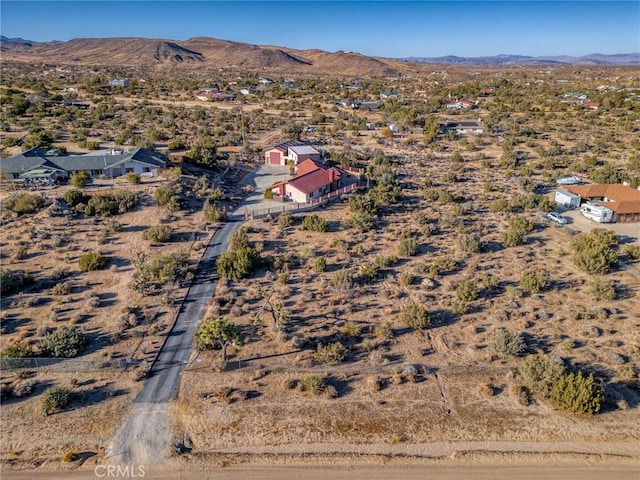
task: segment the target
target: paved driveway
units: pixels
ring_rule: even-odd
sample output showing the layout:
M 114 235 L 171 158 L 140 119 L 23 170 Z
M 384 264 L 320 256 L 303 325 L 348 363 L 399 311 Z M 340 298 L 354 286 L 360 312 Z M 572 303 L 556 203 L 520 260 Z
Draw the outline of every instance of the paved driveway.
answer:
M 241 214 L 246 207 L 248 211 L 261 209 L 276 206 L 282 206 L 281 202 L 264 199 L 264 191 L 270 186 L 279 181 L 286 180 L 289 176 L 289 167 L 285 166 L 263 165 L 244 177 L 240 182 L 241 185 L 251 185 L 255 190 L 247 197 L 246 197 L 233 214 Z

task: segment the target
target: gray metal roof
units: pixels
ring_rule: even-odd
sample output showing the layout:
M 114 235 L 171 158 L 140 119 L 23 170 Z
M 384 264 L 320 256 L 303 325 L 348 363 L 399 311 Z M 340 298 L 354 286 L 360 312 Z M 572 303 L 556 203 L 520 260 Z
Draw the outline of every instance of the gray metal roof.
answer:
M 21 173 L 35 168 L 44 167 L 54 168 L 70 172 L 82 170 L 107 170 L 129 161 L 134 161 L 155 167 L 164 168 L 167 162 L 165 155 L 146 149 L 138 148 L 125 154 L 117 155 L 106 154 L 102 155 L 74 155 L 50 157 L 38 156 L 30 156 L 30 151 L 11 157 L 0 159 L 0 170 L 10 173 Z

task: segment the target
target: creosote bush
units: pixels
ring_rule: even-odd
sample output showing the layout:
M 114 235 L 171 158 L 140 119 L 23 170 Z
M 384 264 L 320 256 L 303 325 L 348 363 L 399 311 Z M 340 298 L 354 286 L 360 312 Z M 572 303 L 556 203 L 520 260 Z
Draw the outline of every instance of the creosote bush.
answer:
M 602 388 L 596 383 L 592 374 L 587 376 L 581 372 L 563 375 L 553 386 L 550 393 L 550 400 L 556 405 L 573 413 L 589 416 L 600 411 L 604 398 L 604 393 Z
M 412 329 L 418 331 L 427 328 L 430 324 L 430 319 L 429 314 L 426 308 L 414 302 L 406 303 L 401 309 L 400 320 Z
M 457 286 L 455 292 L 458 299 L 464 302 L 470 302 L 476 300 L 478 297 L 478 289 L 475 282 L 471 280 L 462 280 Z
M 222 222 L 226 220 L 226 212 L 207 199 L 203 205 L 203 215 L 206 220 L 212 222 Z
M 59 386 L 54 386 L 47 389 L 43 394 L 43 413 L 47 415 L 59 412 L 67 407 L 72 402 L 75 397 L 74 392 L 66 388 Z
M 278 217 L 278 223 L 281 228 L 286 228 L 292 226 L 294 222 L 294 219 L 290 212 L 282 212 Z
M 616 294 L 615 289 L 612 283 L 601 277 L 596 277 L 589 283 L 589 290 L 593 297 L 597 301 L 611 301 L 615 300 Z
M 4 268 L 0 268 L 0 293 L 4 295 L 21 289 L 26 286 L 33 285 L 35 281 L 29 272 L 11 270 Z
M 325 257 L 317 257 L 314 261 L 313 267 L 315 272 L 321 273 L 326 271 L 327 267 L 327 262 Z
M 28 343 L 24 342 L 18 342 L 11 345 L 4 346 L 0 352 L 0 358 L 26 358 L 34 356 L 34 352 L 32 348 Z
M 171 239 L 172 229 L 167 225 L 156 225 L 150 227 L 143 232 L 143 239 L 148 241 L 162 243 L 167 242 Z
M 49 333 L 40 341 L 40 345 L 42 352 L 45 356 L 57 358 L 73 358 L 78 356 L 86 347 L 88 342 L 84 334 L 75 326 L 73 327 L 62 327 L 51 333 Z
M 494 351 L 503 357 L 514 356 L 520 356 L 526 351 L 526 345 L 520 334 L 511 332 L 503 328 L 496 331 L 491 339 L 490 344 Z
M 482 244 L 480 235 L 473 233 L 463 234 L 458 237 L 458 244 L 461 250 L 469 255 L 479 253 L 482 248 Z
M 419 247 L 418 243 L 416 239 L 411 237 L 405 237 L 400 240 L 398 247 L 398 251 L 400 255 L 405 256 L 415 256 L 418 252 Z
M 319 232 L 325 232 L 329 230 L 329 222 L 316 214 L 312 214 L 305 217 L 302 224 L 304 229 L 307 230 Z
M 167 208 L 172 211 L 176 211 L 180 209 L 179 199 L 171 186 L 162 186 L 157 188 L 154 194 L 154 199 L 158 205 L 163 206 Z
M 347 348 L 339 342 L 335 342 L 326 345 L 318 344 L 316 352 L 314 354 L 314 360 L 331 365 L 336 365 L 344 361 L 347 356 Z
M 91 271 L 103 269 L 107 263 L 107 258 L 103 256 L 100 252 L 89 252 L 79 257 L 78 262 L 79 267 L 81 271 Z
M 44 205 L 44 198 L 39 194 L 21 193 L 15 197 L 5 200 L 3 207 L 13 212 L 18 215 L 21 215 L 34 213 L 41 209 Z
M 134 172 L 131 172 L 127 173 L 126 178 L 127 182 L 131 184 L 140 184 L 141 182 L 141 176 L 138 174 Z
M 533 293 L 538 293 L 546 287 L 548 283 L 548 273 L 543 270 L 538 270 L 534 271 L 526 271 L 522 273 L 520 281 L 520 287 L 524 292 Z

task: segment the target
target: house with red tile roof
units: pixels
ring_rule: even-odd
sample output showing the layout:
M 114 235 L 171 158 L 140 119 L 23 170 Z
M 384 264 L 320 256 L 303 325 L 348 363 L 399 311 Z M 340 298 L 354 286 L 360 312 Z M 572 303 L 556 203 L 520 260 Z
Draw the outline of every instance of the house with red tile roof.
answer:
M 629 186 L 618 184 L 589 184 L 585 185 L 566 186 L 565 189 L 570 192 L 578 195 L 585 200 L 594 201 L 614 212 L 614 221 L 622 223 L 635 222 L 640 222 L 640 191 Z
M 327 167 L 311 159 L 307 159 L 297 166 L 296 172 L 296 176 L 286 181 L 276 183 L 270 187 L 274 194 L 285 199 L 301 203 L 311 203 L 315 200 L 348 185 L 354 184 L 357 180 L 357 177 L 341 169 L 332 167 Z

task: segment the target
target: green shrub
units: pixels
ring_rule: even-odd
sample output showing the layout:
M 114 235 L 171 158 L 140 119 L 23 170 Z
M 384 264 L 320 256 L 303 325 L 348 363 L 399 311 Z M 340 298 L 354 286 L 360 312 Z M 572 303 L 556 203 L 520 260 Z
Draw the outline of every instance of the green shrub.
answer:
M 102 193 L 90 197 L 84 210 L 85 214 L 90 216 L 97 215 L 105 217 L 125 213 L 133 209 L 137 203 L 137 195 L 133 192 L 126 190 L 121 190 L 111 193 Z M 83 205 L 81 203 L 77 205 Z
M 463 234 L 458 237 L 458 245 L 462 251 L 468 254 L 472 254 L 479 253 L 482 248 L 482 244 L 480 234 L 470 233 L 468 234 Z
M 327 268 L 327 262 L 325 257 L 317 257 L 314 261 L 313 269 L 318 273 L 325 272 Z
M 91 196 L 85 195 L 82 191 L 75 189 L 71 189 L 64 193 L 63 197 L 64 201 L 72 207 L 82 203 L 86 204 Z
M 141 182 L 141 177 L 138 173 L 132 172 L 130 172 L 126 174 L 126 179 L 128 183 L 133 184 L 140 184 Z
M 107 258 L 103 256 L 100 252 L 89 252 L 79 257 L 78 262 L 79 267 L 81 271 L 91 271 L 103 269 L 107 263 Z
M 72 327 L 63 327 L 58 329 L 52 333 L 47 334 L 41 341 L 40 345 L 42 351 L 45 356 L 57 358 L 73 358 L 78 356 L 86 347 L 88 343 L 86 337 L 76 326 Z
M 564 373 L 564 368 L 561 364 L 556 363 L 546 356 L 534 356 L 528 358 L 520 365 L 518 369 L 522 384 L 534 394 L 540 395 L 544 398 L 549 398 L 552 388 Z
M 416 279 L 414 275 L 408 272 L 402 272 L 400 275 L 400 283 L 404 286 L 408 286 L 412 285 L 415 281 Z
M 210 196 L 211 200 L 216 201 L 222 201 L 225 197 L 224 191 L 221 188 L 217 187 L 213 189 L 212 189 L 210 193 Z
M 4 268 L 0 268 L 0 293 L 5 294 L 19 290 L 23 287 L 31 285 L 35 283 L 34 279 L 28 272 L 11 270 Z
M 457 286 L 455 290 L 456 296 L 458 299 L 464 302 L 470 302 L 476 300 L 478 297 L 478 289 L 476 283 L 471 280 L 462 280 Z
M 282 212 L 278 217 L 278 223 L 281 228 L 286 228 L 292 226 L 294 222 L 293 216 L 288 212 Z
M 228 250 L 235 250 L 252 247 L 249 241 L 248 231 L 246 227 L 241 227 L 233 233 L 229 242 Z
M 490 203 L 489 207 L 491 211 L 496 213 L 500 212 L 507 213 L 511 213 L 512 209 L 510 203 L 505 199 L 501 198 L 495 200 Z
M 428 311 L 423 306 L 413 302 L 411 302 L 406 304 L 401 308 L 400 319 L 410 328 L 417 331 L 426 329 L 430 324 L 430 319 Z
M 273 191 L 271 189 L 267 189 L 264 193 L 264 198 L 268 200 L 272 200 L 273 199 L 275 195 Z
M 354 337 L 359 335 L 361 330 L 360 325 L 357 323 L 353 321 L 349 321 L 344 324 L 344 325 L 342 329 L 342 332 L 344 336 L 349 337 Z
M 419 246 L 417 240 L 414 238 L 409 237 L 401 238 L 398 247 L 398 251 L 400 255 L 407 256 L 415 256 L 418 252 Z
M 309 375 L 301 377 L 301 383 L 302 391 L 305 392 L 316 395 L 320 395 L 325 391 L 326 387 L 325 379 L 318 375 Z
M 365 282 L 369 282 L 373 280 L 377 277 L 379 268 L 375 265 L 371 264 L 367 264 L 360 267 L 359 273 L 359 277 Z
M 35 213 L 44 206 L 44 198 L 40 195 L 36 194 L 22 193 L 13 198 L 7 199 L 4 203 L 5 208 L 19 215 Z
M 34 352 L 32 348 L 28 343 L 24 342 L 18 342 L 11 345 L 4 346 L 0 352 L 0 358 L 26 358 L 34 356 Z
M 455 271 L 457 268 L 457 261 L 451 257 L 447 256 L 441 256 L 443 257 L 438 257 L 428 266 L 427 270 L 430 275 L 434 276 Z
M 25 259 L 28 253 L 28 247 L 24 245 L 20 246 L 19 245 L 13 255 L 14 260 L 21 260 Z
M 326 220 L 320 217 L 316 214 L 312 214 L 305 217 L 302 224 L 304 229 L 307 230 L 319 232 L 325 232 L 329 230 L 329 222 Z
M 374 259 L 374 263 L 377 267 L 382 268 L 387 268 L 394 265 L 398 262 L 398 257 L 394 255 L 384 256 L 380 255 L 382 256 L 379 256 Z
M 615 289 L 612 283 L 601 277 L 596 277 L 590 282 L 589 289 L 590 291 L 596 301 L 612 301 L 615 299 L 616 295 Z
M 66 388 L 59 386 L 53 386 L 44 391 L 43 396 L 43 411 L 45 415 L 56 413 L 64 409 L 74 400 L 75 396 L 74 392 Z
M 375 326 L 373 332 L 374 337 L 380 340 L 386 340 L 390 338 L 392 334 L 392 326 L 390 322 L 387 321 L 382 323 Z
M 614 248 L 618 243 L 617 236 L 612 231 L 600 228 L 595 228 L 589 233 L 582 233 L 575 237 L 571 243 L 573 254 L 573 261 L 576 266 L 585 272 L 596 275 L 601 275 L 607 273 L 612 266 L 617 262 L 617 254 Z
M 122 224 L 116 220 L 114 219 L 108 219 L 105 225 L 105 230 L 110 233 L 116 233 L 121 231 L 122 229 Z
M 81 172 L 72 173 L 69 178 L 69 183 L 73 186 L 77 188 L 81 188 L 86 186 L 90 179 L 88 174 L 84 171 L 79 171 Z
M 137 271 L 137 275 L 130 286 L 133 290 L 141 293 L 145 293 L 149 284 L 154 282 L 161 283 L 173 282 L 187 278 L 189 271 L 189 255 L 185 250 L 180 251 L 158 256 L 150 259 L 144 254 L 137 253 L 132 260 Z
M 524 292 L 533 293 L 538 293 L 546 287 L 548 283 L 548 273 L 543 270 L 538 270 L 534 271 L 526 271 L 522 273 L 520 280 L 520 287 Z
M 513 333 L 503 328 L 497 330 L 491 339 L 490 344 L 494 351 L 503 357 L 512 356 L 520 356 L 526 351 L 526 345 L 519 333 Z
M 170 240 L 172 233 L 172 229 L 167 225 L 156 225 L 150 227 L 143 232 L 143 239 L 148 241 L 155 242 L 160 242 L 162 243 L 167 242 Z
M 370 230 L 374 227 L 375 223 L 375 217 L 367 212 L 355 212 L 350 215 L 348 223 L 350 227 L 358 231 L 362 232 L 366 232 Z
M 627 245 L 624 249 L 624 255 L 628 257 L 630 260 L 635 261 L 640 260 L 640 245 Z
M 498 278 L 494 275 L 489 274 L 487 275 L 486 275 L 482 278 L 482 282 L 483 286 L 487 291 L 492 292 L 496 291 L 499 287 L 499 282 Z
M 158 205 L 163 206 L 167 208 L 172 211 L 176 211 L 180 209 L 179 199 L 171 186 L 162 186 L 157 188 L 154 194 L 154 199 Z
M 210 187 L 209 179 L 206 175 L 202 175 L 194 182 L 194 186 L 193 189 L 198 195 L 202 196 L 206 195 L 206 194 Z
M 347 288 L 352 285 L 353 281 L 353 275 L 351 270 L 343 268 L 334 275 L 331 279 L 331 284 L 334 288 L 338 289 Z
M 508 225 L 507 229 L 503 234 L 503 242 L 508 246 L 514 247 L 520 245 L 526 241 L 526 235 L 533 230 L 533 223 L 524 217 L 511 217 L 508 221 Z
M 331 365 L 336 365 L 344 361 L 347 356 L 347 348 L 339 342 L 335 342 L 326 345 L 318 344 L 316 352 L 314 354 L 314 360 Z
M 254 248 L 248 247 L 227 251 L 220 256 L 217 261 L 217 272 L 221 277 L 236 280 L 248 277 L 252 272 L 260 263 L 260 255 Z
M 466 314 L 469 310 L 469 305 L 468 301 L 459 299 L 460 298 L 456 298 L 451 301 L 450 308 L 453 313 L 457 315 L 462 315 Z
M 574 413 L 585 415 L 591 415 L 600 411 L 604 398 L 604 393 L 602 388 L 596 384 L 592 374 L 586 376 L 581 372 L 573 373 L 566 375 L 562 375 L 553 386 L 550 393 L 550 400 L 559 407 Z
M 206 220 L 212 222 L 221 222 L 226 220 L 226 212 L 219 208 L 214 204 L 207 199 L 203 205 L 203 215 Z

